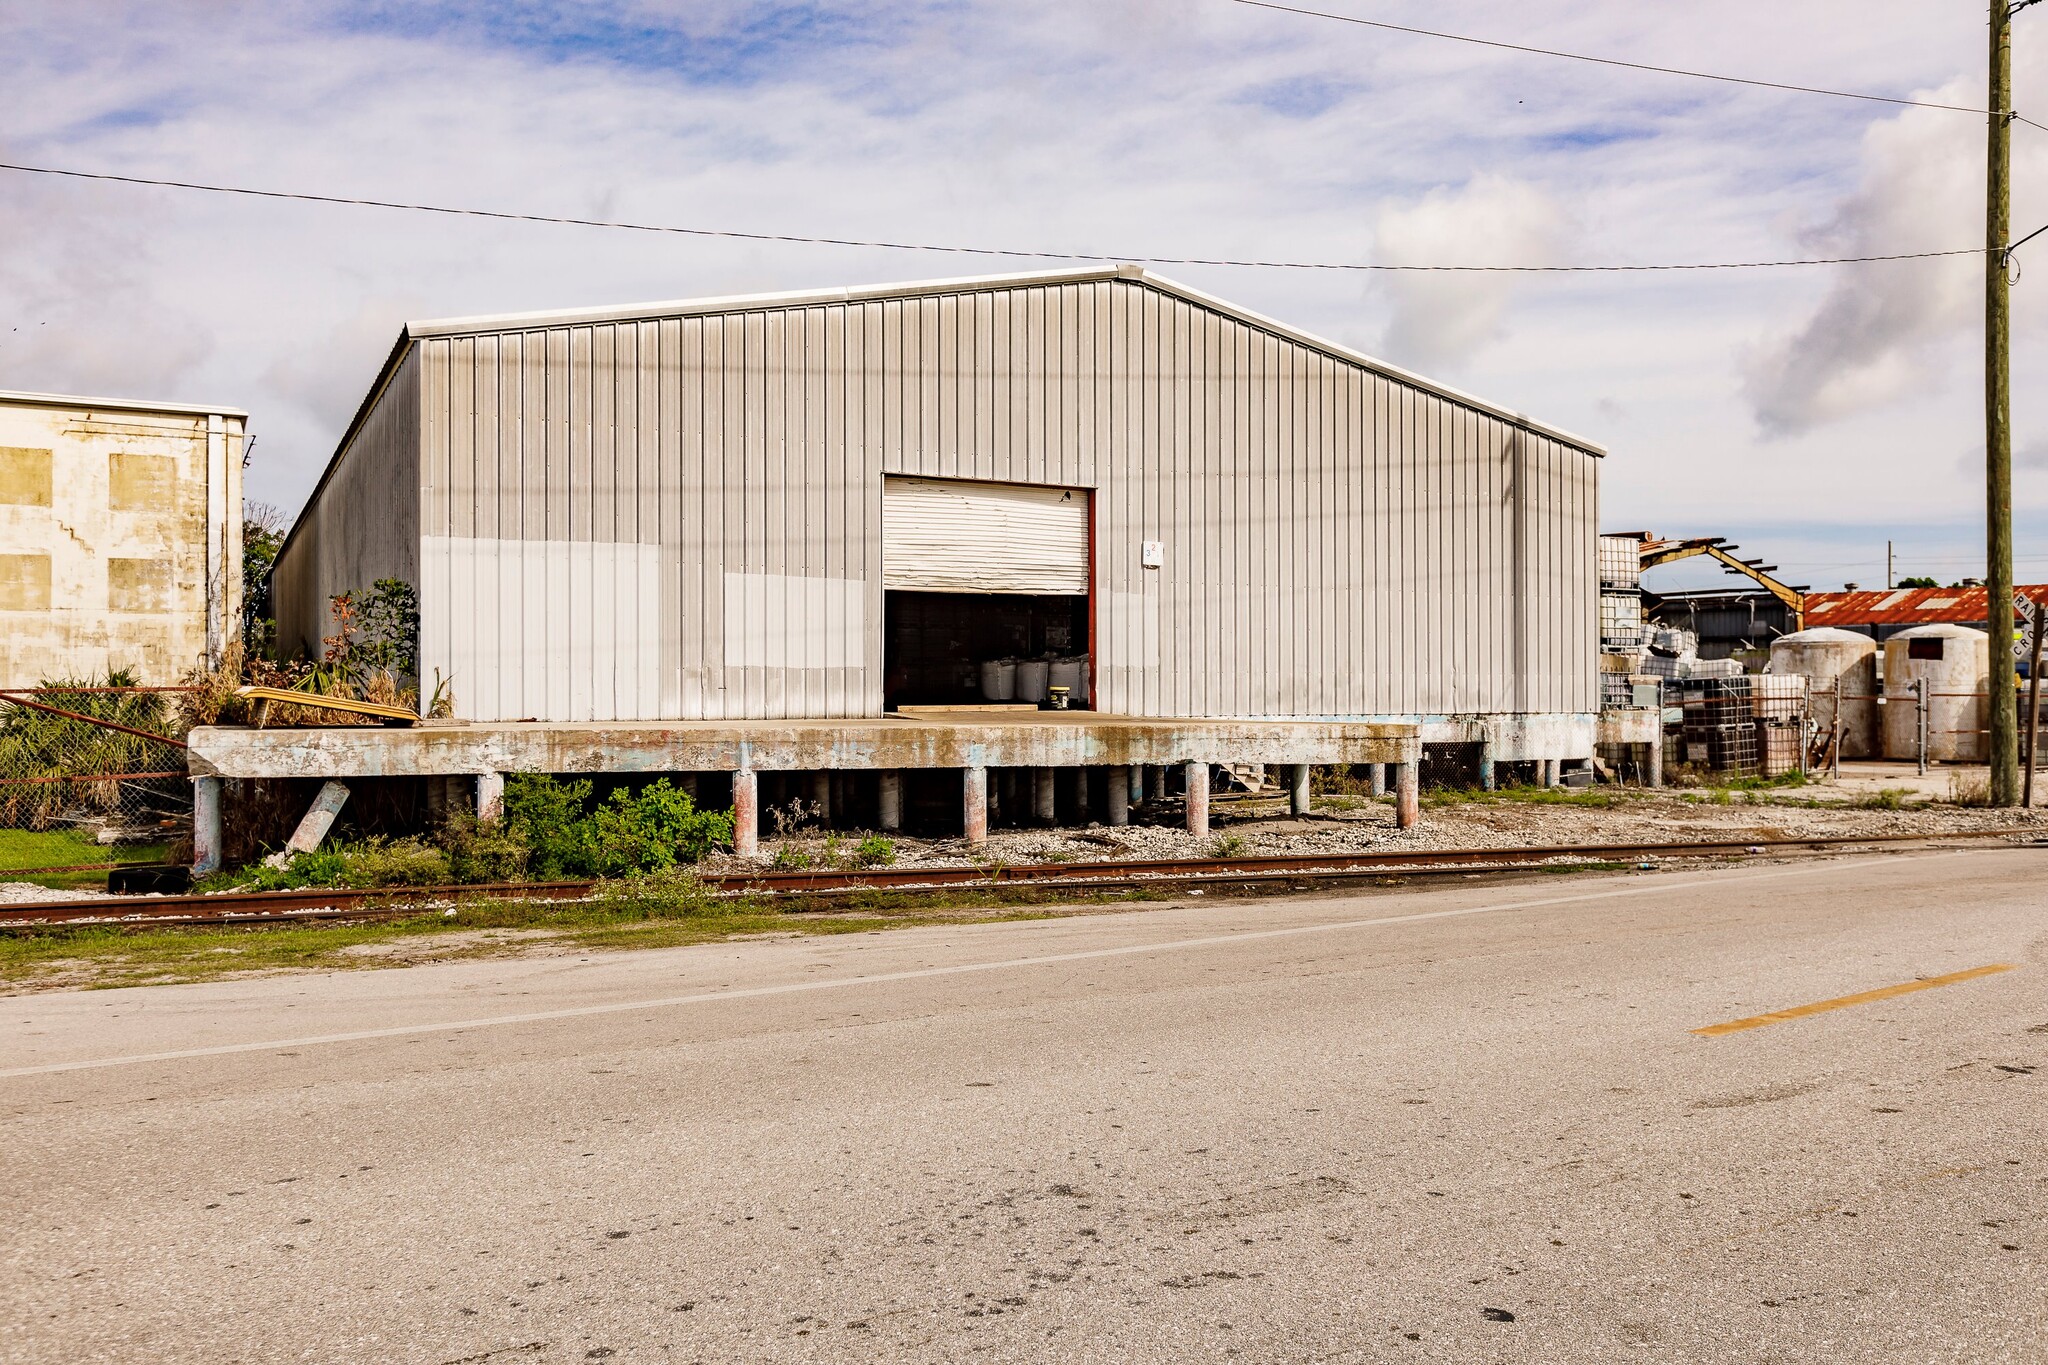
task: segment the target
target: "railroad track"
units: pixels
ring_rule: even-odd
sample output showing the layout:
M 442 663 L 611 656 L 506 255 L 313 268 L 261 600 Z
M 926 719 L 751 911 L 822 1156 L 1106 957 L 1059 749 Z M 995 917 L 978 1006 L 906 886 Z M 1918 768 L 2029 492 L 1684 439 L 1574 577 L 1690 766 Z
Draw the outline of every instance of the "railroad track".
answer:
M 2048 827 L 1938 834 L 1869 835 L 1767 840 L 1726 840 L 1206 859 L 1074 862 L 952 867 L 877 868 L 841 871 L 772 871 L 708 874 L 701 879 L 712 892 L 794 898 L 836 898 L 874 892 L 1068 885 L 1087 890 L 1159 889 L 1220 884 L 1290 888 L 1377 878 L 1453 875 L 1530 866 L 1685 858 L 1799 854 L 1977 839 L 2048 836 Z M 572 881 L 357 890 L 317 889 L 40 902 L 0 907 L 0 930 L 61 926 L 106 926 L 262 924 L 413 916 L 465 900 L 496 898 L 575 900 L 590 894 L 594 882 Z

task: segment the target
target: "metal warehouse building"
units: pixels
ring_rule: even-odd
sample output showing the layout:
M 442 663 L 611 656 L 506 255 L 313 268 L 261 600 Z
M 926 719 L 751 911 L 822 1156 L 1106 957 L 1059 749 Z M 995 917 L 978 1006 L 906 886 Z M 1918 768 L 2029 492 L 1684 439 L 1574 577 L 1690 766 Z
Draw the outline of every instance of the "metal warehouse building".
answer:
M 422 676 L 450 680 L 458 716 L 502 735 L 538 727 L 552 736 L 446 762 L 644 767 L 676 757 L 600 758 L 560 748 L 577 726 L 690 722 L 877 721 L 980 700 L 981 669 L 1001 658 L 1066 658 L 1074 704 L 1123 721 L 1320 724 L 1322 748 L 1267 749 L 1272 761 L 1414 760 L 1419 741 L 1475 744 L 1492 761 L 1590 757 L 1596 716 L 1596 446 L 1136 268 L 1119 267 L 408 325 L 278 558 L 274 582 L 281 637 L 317 653 L 330 596 L 390 577 L 420 588 Z M 746 729 L 714 767 L 774 766 Z M 1060 761 L 1084 764 L 1119 755 L 1084 747 Z M 384 753 L 351 760 L 406 770 Z

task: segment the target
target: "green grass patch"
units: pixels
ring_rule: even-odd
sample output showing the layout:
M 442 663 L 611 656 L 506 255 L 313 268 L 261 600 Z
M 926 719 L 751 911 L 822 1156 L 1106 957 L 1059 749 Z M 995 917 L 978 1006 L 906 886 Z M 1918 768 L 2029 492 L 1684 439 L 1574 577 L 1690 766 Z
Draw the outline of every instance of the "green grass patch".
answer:
M 107 872 L 97 871 L 25 875 L 19 869 L 111 863 L 162 863 L 170 848 L 166 843 L 101 845 L 92 837 L 70 829 L 39 831 L 0 829 L 0 881 L 23 881 L 59 890 L 104 889 Z

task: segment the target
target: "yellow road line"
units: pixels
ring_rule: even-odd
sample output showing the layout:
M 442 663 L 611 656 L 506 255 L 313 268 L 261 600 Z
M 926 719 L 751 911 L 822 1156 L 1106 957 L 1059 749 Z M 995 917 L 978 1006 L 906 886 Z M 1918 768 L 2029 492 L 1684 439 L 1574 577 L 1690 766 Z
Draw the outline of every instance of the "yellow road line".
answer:
M 1939 976 L 1926 978 L 1695 1029 L 1690 1031 L 1699 1036 L 1715 1037 L 1848 1007 L 1884 1000 L 1915 992 L 1958 983 L 2014 969 L 2016 964 L 1997 963 Z

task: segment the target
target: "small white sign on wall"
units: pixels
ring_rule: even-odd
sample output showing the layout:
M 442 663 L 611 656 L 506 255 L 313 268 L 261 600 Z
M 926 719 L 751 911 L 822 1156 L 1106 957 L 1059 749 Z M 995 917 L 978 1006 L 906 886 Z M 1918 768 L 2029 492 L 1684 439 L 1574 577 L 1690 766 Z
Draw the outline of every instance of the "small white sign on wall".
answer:
M 1142 541 L 1141 554 L 1141 564 L 1143 568 L 1154 569 L 1162 567 L 1164 547 L 1162 541 Z

